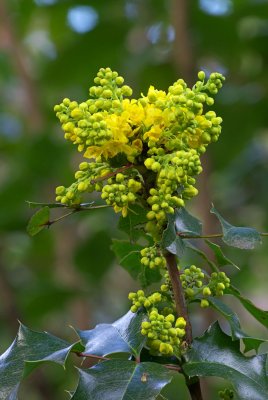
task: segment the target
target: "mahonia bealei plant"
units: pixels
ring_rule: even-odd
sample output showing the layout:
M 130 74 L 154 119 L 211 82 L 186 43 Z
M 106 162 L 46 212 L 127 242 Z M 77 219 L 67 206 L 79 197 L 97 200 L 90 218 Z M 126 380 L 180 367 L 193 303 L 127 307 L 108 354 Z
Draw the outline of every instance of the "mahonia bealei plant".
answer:
M 147 94 L 137 99 L 128 99 L 132 94 L 132 89 L 124 83 L 124 79 L 109 68 L 101 68 L 94 80 L 95 85 L 89 89 L 90 98 L 80 104 L 65 98 L 61 104 L 55 106 L 55 112 L 61 123 L 66 139 L 72 142 L 88 161 L 83 161 L 75 175 L 75 182 L 69 187 L 60 186 L 56 188 L 56 201 L 68 206 L 75 206 L 81 204 L 83 195 L 95 191 L 100 192 L 100 197 L 118 213 L 125 217 L 132 212 L 131 207 L 136 204 L 142 205 L 147 211 L 147 222 L 144 229 L 153 241 L 153 246 L 142 248 L 140 262 L 147 268 L 161 270 L 164 279 L 159 290 L 146 296 L 143 290 L 128 294 L 132 304 L 131 310 L 134 314 L 142 307 L 146 312 L 147 320 L 142 323 L 141 332 L 146 338 L 146 344 L 153 355 L 179 355 L 183 351 L 186 322 L 182 316 L 176 315 L 171 284 L 166 269 L 165 251 L 161 247 L 160 241 L 163 231 L 166 227 L 169 214 L 174 214 L 175 210 L 184 206 L 185 202 L 198 194 L 195 177 L 202 172 L 200 157 L 211 142 L 217 141 L 221 131 L 221 118 L 213 111 L 206 109 L 214 104 L 213 97 L 223 85 L 224 77 L 219 73 L 212 73 L 207 80 L 204 71 L 198 72 L 198 80 L 191 90 L 182 79 L 177 80 L 166 92 L 150 86 Z M 186 299 L 199 298 L 202 307 L 209 306 L 207 296 L 221 296 L 230 283 L 224 272 L 213 272 L 210 277 L 195 265 L 183 269 L 178 266 L 178 271 Z

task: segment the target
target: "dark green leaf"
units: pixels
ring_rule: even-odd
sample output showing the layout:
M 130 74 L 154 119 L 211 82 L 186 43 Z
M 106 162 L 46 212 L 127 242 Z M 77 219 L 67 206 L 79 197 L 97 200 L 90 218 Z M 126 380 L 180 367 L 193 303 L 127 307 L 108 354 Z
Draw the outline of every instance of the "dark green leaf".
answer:
M 119 319 L 113 323 L 113 327 L 117 330 L 121 338 L 127 343 L 130 348 L 133 355 L 138 356 L 141 351 L 145 341 L 144 336 L 140 334 L 141 328 L 141 324 L 145 319 L 145 315 L 141 312 L 135 314 L 130 311 Z
M 154 400 L 159 394 L 162 389 L 169 383 L 172 378 L 172 374 L 164 367 L 156 363 L 138 363 L 131 361 L 112 360 L 103 362 L 89 369 L 85 370 L 79 369 L 79 381 L 78 386 L 72 398 L 75 400 L 128 400 L 132 399 L 139 400 Z
M 185 250 L 185 244 L 183 240 L 179 237 L 177 236 L 174 242 L 169 245 L 166 249 L 171 253 L 177 255 L 180 259 L 183 255 Z
M 147 215 L 147 213 L 144 207 L 138 205 L 134 205 L 129 209 L 128 214 L 126 217 L 120 217 L 118 225 L 118 228 L 128 234 L 131 239 L 132 240 L 136 241 L 139 237 L 144 235 L 143 225 L 147 222 L 146 213 Z
M 143 246 L 136 244 L 131 244 L 129 241 L 113 239 L 112 242 L 113 243 L 111 247 L 115 254 L 117 258 L 119 263 L 124 269 L 128 271 L 131 276 L 136 280 L 142 269 L 142 265 L 140 261 L 141 257 L 140 252 L 142 250 Z
M 206 240 L 207 245 L 210 247 L 213 252 L 215 256 L 219 267 L 223 267 L 227 265 L 231 265 L 238 269 L 240 268 L 228 258 L 225 256 L 220 246 L 208 240 Z
M 159 282 L 162 278 L 162 276 L 158 268 L 154 268 L 152 269 L 147 266 L 142 265 L 142 267 L 141 271 L 138 276 L 139 281 L 143 289 L 149 286 L 154 283 Z
M 113 239 L 112 249 L 115 253 L 119 263 L 124 269 L 128 271 L 131 276 L 135 279 L 139 279 L 142 287 L 146 287 L 153 283 L 157 282 L 161 280 L 161 275 L 158 269 L 151 269 L 147 266 L 144 266 L 140 261 L 141 257 L 140 252 L 143 246 L 136 244 L 132 244 L 128 241 Z
M 257 352 L 261 344 L 267 340 L 256 338 L 249 335 L 242 331 L 239 320 L 237 314 L 232 311 L 227 305 L 218 299 L 213 297 L 208 298 L 211 306 L 221 314 L 228 322 L 230 326 L 233 340 L 242 339 L 245 345 L 245 352 L 249 351 L 253 349 Z
M 175 221 L 176 231 L 180 233 L 184 233 L 193 236 L 200 236 L 202 233 L 202 222 L 195 217 L 189 213 L 187 211 L 183 206 L 175 211 Z
M 175 226 L 175 214 L 169 214 L 167 215 L 168 223 L 167 221 L 167 226 L 163 233 L 161 244 L 164 249 L 166 249 L 170 246 L 172 245 L 172 244 L 176 239 L 177 238 Z
M 263 310 L 254 305 L 250 300 L 241 295 L 241 293 L 233 286 L 232 286 L 228 288 L 228 293 L 229 293 L 237 298 L 249 313 L 258 321 L 264 326 L 268 329 L 268 311 Z
M 213 206 L 211 209 L 211 213 L 215 214 L 219 220 L 221 224 L 223 232 L 223 240 L 227 245 L 235 247 L 242 249 L 254 249 L 257 245 L 261 244 L 261 237 L 259 233 L 256 229 L 252 228 L 244 227 L 236 227 L 230 224 L 225 220 L 223 218 L 219 213 Z
M 140 352 L 144 343 L 144 336 L 141 335 L 140 330 L 141 324 L 144 318 L 144 313 L 133 313 L 130 311 L 112 324 L 100 324 L 91 330 L 78 330 L 77 333 L 82 343 L 85 347 L 85 353 L 101 356 L 105 356 L 109 354 L 118 353 L 129 353 L 137 356 Z
M 188 352 L 186 356 L 187 360 L 183 368 L 185 372 L 189 377 L 200 376 L 217 376 L 225 379 L 232 384 L 237 394 L 239 400 L 267 400 L 268 386 L 268 378 L 266 374 L 266 355 L 261 355 L 250 357 L 246 357 L 239 351 L 239 341 L 232 341 L 232 338 L 224 333 L 220 328 L 219 323 L 214 323 L 203 336 L 194 340 L 192 347 Z
M 37 234 L 47 226 L 48 226 L 50 214 L 50 210 L 48 206 L 45 206 L 36 212 L 31 218 L 29 222 L 27 227 L 27 231 L 30 236 L 33 236 Z
M 170 253 L 175 254 L 180 258 L 181 258 L 184 252 L 185 248 L 185 246 L 182 239 L 178 236 L 177 236 L 175 223 L 176 221 L 176 215 L 175 213 L 173 214 L 168 214 L 168 221 L 167 226 L 163 233 L 162 238 L 161 244 L 163 248 L 169 251 Z
M 0 399 L 11 400 L 17 399 L 17 394 L 20 384 L 21 379 L 25 376 L 29 374 L 30 371 L 41 363 L 49 361 L 57 363 L 64 366 L 67 358 L 69 354 L 73 349 L 78 348 L 77 345 L 71 345 L 67 342 L 45 332 L 36 332 L 29 329 L 21 324 L 16 338 L 12 344 L 0 358 Z M 80 345 L 80 351 L 83 349 Z

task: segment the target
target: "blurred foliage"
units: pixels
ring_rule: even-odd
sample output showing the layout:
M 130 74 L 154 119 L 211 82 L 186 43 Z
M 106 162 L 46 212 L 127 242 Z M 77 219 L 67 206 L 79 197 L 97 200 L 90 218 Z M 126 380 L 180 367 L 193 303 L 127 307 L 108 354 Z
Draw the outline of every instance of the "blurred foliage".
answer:
M 0 4 L 0 82 L 1 86 L 0 109 L 0 205 L 0 287 L 2 300 L 0 305 L 1 325 L 1 352 L 9 345 L 17 329 L 17 318 L 33 328 L 44 329 L 64 337 L 73 335 L 66 327 L 70 324 L 80 329 L 90 327 L 99 321 L 110 322 L 128 309 L 126 293 L 135 285 L 124 270 L 120 270 L 109 248 L 116 222 L 110 212 L 98 210 L 75 216 L 32 239 L 26 233 L 27 221 L 32 213 L 24 200 L 54 201 L 54 186 L 69 183 L 79 159 L 65 141 L 53 112 L 53 106 L 65 97 L 83 100 L 98 68 L 109 66 L 118 71 L 135 90 L 135 94 L 146 91 L 150 84 L 164 89 L 180 75 L 185 74 L 176 46 L 186 38 L 179 37 L 174 26 L 172 6 L 178 9 L 184 2 L 151 0 L 91 0 L 5 0 Z M 200 0 L 189 2 L 188 17 L 188 29 L 193 55 L 193 70 L 220 71 L 226 75 L 227 82 L 217 101 L 217 113 L 223 117 L 224 127 L 220 142 L 209 151 L 210 167 L 209 176 L 211 197 L 218 209 L 236 225 L 250 225 L 260 230 L 268 230 L 267 196 L 268 116 L 267 110 L 268 98 L 268 0 Z M 228 251 L 227 255 L 233 257 L 242 269 L 233 276 L 233 281 L 261 306 L 265 307 L 265 294 L 268 275 L 266 268 L 268 241 L 261 249 L 241 254 L 238 250 Z M 59 369 L 44 371 L 25 386 L 24 399 L 67 399 L 62 390 L 64 375 Z M 209 210 L 211 199 L 206 191 L 207 202 L 201 206 Z M 206 397 L 215 396 L 211 389 Z M 176 398 L 170 389 L 170 399 Z M 205 324 L 196 318 L 197 324 Z

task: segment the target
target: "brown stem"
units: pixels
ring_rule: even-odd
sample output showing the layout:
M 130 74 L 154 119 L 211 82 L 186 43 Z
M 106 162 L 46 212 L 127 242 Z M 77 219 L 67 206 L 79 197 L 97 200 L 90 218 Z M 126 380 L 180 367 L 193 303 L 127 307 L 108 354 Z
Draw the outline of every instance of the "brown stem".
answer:
M 185 319 L 186 323 L 186 341 L 189 346 L 192 342 L 192 329 L 188 314 L 188 313 L 181 283 L 175 255 L 168 252 L 165 256 L 167 264 L 167 267 L 172 287 L 173 291 L 176 310 L 177 314 Z
M 188 388 L 190 392 L 191 398 L 191 400 L 203 400 L 200 383 L 200 380 L 198 378 L 194 378 L 197 380 L 192 383 L 190 381 L 188 384 Z
M 183 291 L 182 285 L 180 279 L 179 272 L 177 267 L 176 256 L 168 252 L 165 256 L 167 263 L 167 268 L 173 291 L 174 296 L 174 300 L 176 308 L 177 314 L 185 319 L 186 323 L 186 341 L 188 346 L 192 344 L 193 339 L 192 334 L 192 329 L 184 296 Z M 199 379 L 195 377 L 193 380 L 188 380 L 187 385 L 191 396 L 191 400 L 203 400 L 200 383 Z
M 106 180 L 114 176 L 118 173 L 122 172 L 133 167 L 133 164 L 129 164 L 127 165 L 117 169 L 114 171 L 103 176 L 97 178 L 90 181 L 91 184 L 94 184 L 100 181 Z

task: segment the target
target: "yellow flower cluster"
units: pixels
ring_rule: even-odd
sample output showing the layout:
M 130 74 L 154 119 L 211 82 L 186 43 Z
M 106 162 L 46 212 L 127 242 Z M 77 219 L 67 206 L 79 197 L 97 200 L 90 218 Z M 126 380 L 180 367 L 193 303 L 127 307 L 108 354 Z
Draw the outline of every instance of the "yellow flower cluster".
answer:
M 221 130 L 221 119 L 212 111 L 204 112 L 204 105 L 211 106 L 214 101 L 211 95 L 216 93 L 221 88 L 224 77 L 218 73 L 212 73 L 206 82 L 205 75 L 202 71 L 197 75 L 199 79 L 191 90 L 181 78 L 169 87 L 167 92 L 150 87 L 147 94 L 137 99 L 125 99 L 132 94 L 131 88 L 124 84 L 124 79 L 109 68 L 101 68 L 94 80 L 95 85 L 89 89 L 90 98 L 80 104 L 65 98 L 61 104 L 55 106 L 56 114 L 62 125 L 66 139 L 77 145 L 79 151 L 84 153 L 84 157 L 91 159 L 90 173 L 79 174 L 79 180 L 69 188 L 60 187 L 56 189 L 57 201 L 67 204 L 80 200 L 82 191 L 102 190 L 102 185 L 91 185 L 95 178 L 104 177 L 103 170 L 116 173 L 116 168 L 112 167 L 115 158 L 120 156 L 121 167 L 131 163 L 133 169 L 128 171 L 127 179 L 136 179 L 139 174 L 138 187 L 129 195 L 125 189 L 120 200 L 114 202 L 107 186 L 102 196 L 109 205 L 113 205 L 116 212 L 122 211 L 126 217 L 129 203 L 147 201 L 151 209 L 148 214 L 147 230 L 152 233 L 154 229 L 159 232 L 165 224 L 167 213 L 172 213 L 176 207 L 184 206 L 184 202 L 197 194 L 194 176 L 202 171 L 200 157 L 209 143 L 217 140 Z M 116 184 L 110 179 L 111 185 Z M 100 168 L 102 162 L 104 167 Z M 112 190 L 116 190 L 115 185 Z

